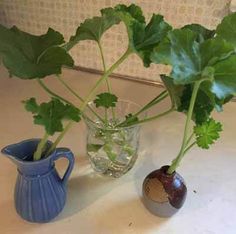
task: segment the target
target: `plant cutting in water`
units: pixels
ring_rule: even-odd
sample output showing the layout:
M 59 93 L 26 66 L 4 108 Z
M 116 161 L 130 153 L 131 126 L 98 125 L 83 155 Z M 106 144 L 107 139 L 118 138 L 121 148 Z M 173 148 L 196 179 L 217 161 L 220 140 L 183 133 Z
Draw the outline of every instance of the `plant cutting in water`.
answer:
M 76 108 L 84 118 L 89 119 L 84 110 L 89 109 L 97 120 L 104 130 L 105 134 L 97 134 L 104 143 L 102 146 L 110 159 L 114 160 L 116 156 L 112 151 L 113 143 L 112 139 L 109 134 L 105 130 L 118 129 L 135 125 L 156 119 L 173 111 L 173 107 L 163 113 L 149 117 L 140 118 L 144 112 L 164 99 L 168 96 L 168 92 L 164 91 L 143 107 L 142 107 L 134 113 L 128 113 L 125 118 L 117 118 L 115 109 L 118 98 L 112 92 L 112 88 L 108 78 L 120 64 L 121 64 L 132 54 L 137 54 L 142 60 L 146 68 L 151 64 L 150 55 L 154 47 L 156 47 L 172 28 L 168 23 L 166 23 L 161 15 L 154 14 L 147 24 L 145 20 L 141 8 L 133 4 L 129 6 L 123 5 L 118 5 L 113 8 L 101 9 L 101 16 L 85 20 L 78 28 L 75 35 L 70 38 L 69 42 L 65 42 L 61 33 L 49 28 L 46 34 L 38 36 L 27 33 L 20 30 L 15 26 L 10 29 L 0 25 L 0 53 L 3 63 L 8 70 L 10 75 L 22 79 L 29 80 L 33 79 L 37 81 L 42 88 L 53 98 L 52 102 L 61 101 L 64 105 L 68 105 L 72 108 Z M 86 97 L 82 98 L 60 75 L 63 67 L 74 68 L 74 62 L 68 51 L 83 40 L 91 40 L 96 42 L 101 55 L 104 73 L 92 88 Z M 122 22 L 126 25 L 128 37 L 128 47 L 120 58 L 112 65 L 108 68 L 106 64 L 101 41 L 103 34 L 113 26 Z M 50 75 L 55 75 L 55 78 L 73 95 L 82 103 L 78 107 L 56 93 L 47 86 L 43 80 Z M 94 101 L 97 107 L 101 107 L 105 108 L 104 116 L 99 115 L 97 110 L 87 104 L 93 99 L 96 94 L 97 88 L 106 81 L 107 92 L 98 95 Z M 125 143 L 126 139 L 123 130 L 120 130 L 118 143 L 123 145 L 123 149 L 130 154 L 135 151 Z M 52 151 L 57 145 L 72 125 L 72 120 L 65 127 L 52 146 Z M 46 137 L 43 137 L 37 150 L 37 159 L 42 153 L 43 145 Z M 98 145 L 90 145 L 87 149 L 99 149 Z M 108 109 L 111 110 L 112 116 L 108 115 Z M 39 122 L 35 117 L 35 123 Z
M 45 147 L 47 143 L 49 136 L 53 136 L 57 132 L 62 132 L 64 129 L 62 120 L 66 120 L 79 122 L 81 118 L 79 109 L 69 104 L 65 104 L 58 99 L 53 98 L 47 103 L 42 103 L 38 105 L 35 98 L 31 98 L 23 102 L 25 106 L 25 109 L 33 114 L 34 122 L 36 124 L 44 126 L 45 130 L 44 136 L 40 142 L 33 156 L 33 160 L 40 160 L 44 152 L 44 158 L 51 154 L 54 149 L 52 146 L 45 152 Z
M 219 134 L 222 129 L 221 123 L 214 120 L 211 116 L 212 111 L 215 109 L 219 112 L 223 110 L 223 105 L 232 99 L 236 94 L 236 56 L 235 52 L 236 42 L 236 14 L 234 13 L 225 17 L 215 30 L 209 30 L 200 25 L 188 25 L 180 29 L 176 29 L 168 33 L 167 37 L 152 51 L 151 60 L 155 63 L 167 64 L 172 66 L 172 71 L 168 76 L 162 75 L 161 77 L 170 95 L 173 104 L 178 112 L 182 112 L 186 114 L 186 119 L 183 139 L 181 147 L 177 157 L 173 161 L 166 173 L 171 174 L 175 172 L 185 154 L 195 145 L 207 150 L 219 137 Z M 191 120 L 193 120 L 195 124 L 192 129 Z

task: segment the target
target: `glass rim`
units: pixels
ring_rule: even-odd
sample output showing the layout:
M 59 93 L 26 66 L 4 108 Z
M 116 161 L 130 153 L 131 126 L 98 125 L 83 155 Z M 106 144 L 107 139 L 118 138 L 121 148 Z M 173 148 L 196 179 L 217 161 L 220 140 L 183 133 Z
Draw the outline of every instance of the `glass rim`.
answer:
M 100 125 L 89 118 L 88 118 L 85 116 L 83 117 L 87 126 L 89 123 L 93 125 L 92 126 L 98 129 L 102 129 L 103 130 L 105 129 L 107 131 L 118 131 L 124 129 L 128 129 L 138 127 L 140 127 L 141 123 L 136 124 L 129 126 L 121 127 L 111 128 L 107 128 L 100 126 Z M 119 98 L 118 103 L 124 102 L 122 103 L 129 103 L 137 107 L 141 108 L 141 105 L 129 100 L 125 99 L 120 99 Z M 91 106 L 92 104 L 94 105 L 93 101 L 91 101 L 87 104 Z M 143 113 L 145 117 L 147 115 L 147 111 L 145 111 Z M 88 109 L 87 105 L 85 110 L 89 110 Z

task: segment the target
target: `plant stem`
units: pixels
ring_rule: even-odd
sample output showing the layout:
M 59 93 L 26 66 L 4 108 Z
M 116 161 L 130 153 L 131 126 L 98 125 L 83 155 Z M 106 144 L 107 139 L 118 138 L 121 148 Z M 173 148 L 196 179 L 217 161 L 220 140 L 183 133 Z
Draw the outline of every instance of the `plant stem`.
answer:
M 170 113 L 174 111 L 174 109 L 172 106 L 170 109 L 164 112 L 154 116 L 140 120 L 136 122 L 130 124 L 124 125 L 119 125 L 116 127 L 128 127 L 130 126 L 139 124 L 144 123 L 155 120 L 159 118 L 169 114 Z
M 98 45 L 102 61 L 103 69 L 104 73 L 106 73 L 106 66 L 103 50 L 100 42 L 99 40 Z M 110 91 L 111 93 L 109 81 L 107 79 L 106 82 L 109 93 Z
M 64 129 L 54 142 L 49 149 L 46 154 L 46 156 L 51 155 L 49 154 L 53 152 L 53 151 L 64 136 L 68 130 L 69 130 L 73 123 L 73 121 L 69 121 L 65 128 Z
M 155 105 L 163 100 L 169 95 L 167 91 L 166 90 L 164 91 L 148 103 L 142 108 L 132 116 L 132 119 L 134 119 L 143 112 Z M 123 122 L 117 125 L 117 127 L 124 126 L 126 126 L 127 120 L 124 120 Z M 151 118 L 155 119 L 157 117 L 155 116 L 151 117 Z M 175 110 L 174 109 L 173 106 L 171 109 Z M 138 122 L 134 123 L 135 124 Z M 148 121 L 150 121 L 149 119 Z
M 100 40 L 98 43 L 98 45 L 101 56 L 103 67 L 104 73 L 106 73 L 107 69 L 106 70 L 106 65 L 103 51 Z M 106 83 L 108 91 L 111 95 L 112 91 L 111 85 L 109 79 L 106 79 Z M 115 118 L 115 112 L 113 107 L 111 107 L 112 112 L 112 116 L 114 120 Z
M 197 81 L 194 85 L 193 91 L 192 94 L 188 111 L 187 116 L 186 122 L 185 125 L 184 134 L 182 144 L 180 151 L 177 157 L 173 160 L 171 165 L 168 169 L 167 173 L 170 174 L 174 173 L 176 169 L 179 166 L 180 162 L 184 156 L 186 151 L 185 150 L 186 144 L 188 141 L 188 134 L 191 121 L 194 107 L 197 95 L 201 82 L 202 81 Z
M 56 75 L 56 76 L 61 83 L 76 97 L 82 102 L 84 102 L 83 98 L 78 95 L 66 82 L 62 79 L 60 75 Z
M 37 148 L 35 152 L 34 151 L 33 159 L 34 161 L 39 160 L 41 159 L 42 153 L 43 150 L 49 136 L 46 132 L 43 137 L 40 141 L 38 145 L 37 144 Z
M 37 80 L 38 82 L 43 89 L 52 96 L 57 98 L 64 102 L 73 106 L 74 106 L 72 103 L 60 96 L 52 91 L 46 86 L 42 80 L 38 79 Z
M 184 154 L 186 154 L 195 144 L 196 146 L 196 141 L 194 142 L 190 145 L 184 150 Z
M 186 146 L 188 146 L 188 145 L 191 141 L 194 135 L 194 131 L 190 136 L 186 142 Z
M 112 65 L 102 76 L 95 84 L 93 88 L 90 91 L 82 106 L 81 107 L 81 111 L 83 111 L 90 100 L 91 100 L 95 93 L 97 89 L 103 81 L 107 79 L 112 72 L 129 56 L 132 50 L 128 49 L 127 50 L 117 61 L 117 62 Z
M 105 117 L 105 125 L 108 126 L 108 113 L 106 107 L 104 111 Z
M 97 89 L 102 82 L 107 79 L 107 78 L 122 62 L 131 54 L 132 50 L 128 48 L 126 52 L 117 60 L 117 62 L 112 65 L 101 77 L 96 83 L 95 85 L 90 91 L 82 105 L 80 109 L 81 111 L 81 113 L 83 113 L 88 103 L 94 95 Z M 50 148 L 48 152 L 47 151 L 47 155 L 54 150 L 63 137 L 73 124 L 73 121 L 70 121 L 68 124 L 60 134 L 57 138 L 56 140 Z
M 168 91 L 166 90 L 164 91 L 152 100 L 142 108 L 135 114 L 134 113 L 135 118 L 137 116 L 146 110 L 150 108 L 163 100 L 167 97 L 169 96 Z
M 67 88 L 70 92 L 82 102 L 84 102 L 84 99 L 77 94 L 59 75 L 57 75 L 58 80 Z M 88 108 L 100 121 L 104 122 L 101 116 L 98 115 L 100 114 L 97 114 L 89 105 L 87 106 Z

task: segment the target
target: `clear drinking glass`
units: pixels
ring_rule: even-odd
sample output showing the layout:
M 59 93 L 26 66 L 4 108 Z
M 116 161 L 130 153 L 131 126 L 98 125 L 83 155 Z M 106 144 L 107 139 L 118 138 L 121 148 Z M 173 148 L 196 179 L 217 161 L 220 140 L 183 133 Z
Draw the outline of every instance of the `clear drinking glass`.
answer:
M 134 103 L 129 101 L 122 100 L 117 102 L 115 107 L 113 109 L 109 108 L 106 114 L 104 108 L 96 108 L 93 103 L 89 104 L 91 108 L 97 112 L 101 117 L 107 116 L 108 124 L 105 124 L 100 120 L 87 108 L 86 113 L 85 121 L 88 129 L 87 136 L 87 153 L 89 157 L 91 164 L 95 171 L 101 174 L 110 176 L 115 177 L 119 177 L 129 171 L 133 166 L 137 158 L 137 154 L 139 143 L 139 139 L 140 125 L 135 125 L 128 127 L 116 127 L 117 123 L 121 123 L 129 113 L 136 113 L 140 108 L 140 106 Z

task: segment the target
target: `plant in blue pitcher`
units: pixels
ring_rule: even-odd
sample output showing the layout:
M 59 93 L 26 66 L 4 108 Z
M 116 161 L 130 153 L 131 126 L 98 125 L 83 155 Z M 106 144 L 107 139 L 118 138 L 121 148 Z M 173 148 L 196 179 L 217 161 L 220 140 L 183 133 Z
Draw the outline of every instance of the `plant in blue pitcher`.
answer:
M 43 223 L 51 220 L 57 216 L 62 210 L 66 201 L 66 185 L 74 165 L 74 157 L 72 152 L 66 148 L 56 148 L 57 142 L 52 143 L 48 138 L 58 132 L 62 132 L 64 129 L 62 120 L 76 121 L 76 122 L 80 121 L 80 110 L 69 104 L 65 104 L 58 99 L 53 98 L 47 103 L 42 103 L 39 105 L 33 97 L 23 102 L 27 111 L 30 111 L 33 115 L 34 123 L 44 126 L 45 130 L 45 133 L 42 139 L 31 139 L 7 146 L 1 150 L 5 154 L 17 165 L 18 173 L 15 189 L 15 205 L 17 213 L 24 219 L 31 222 Z M 63 157 L 69 160 L 69 165 L 62 179 L 60 178 L 55 167 L 55 161 L 62 157 Z

